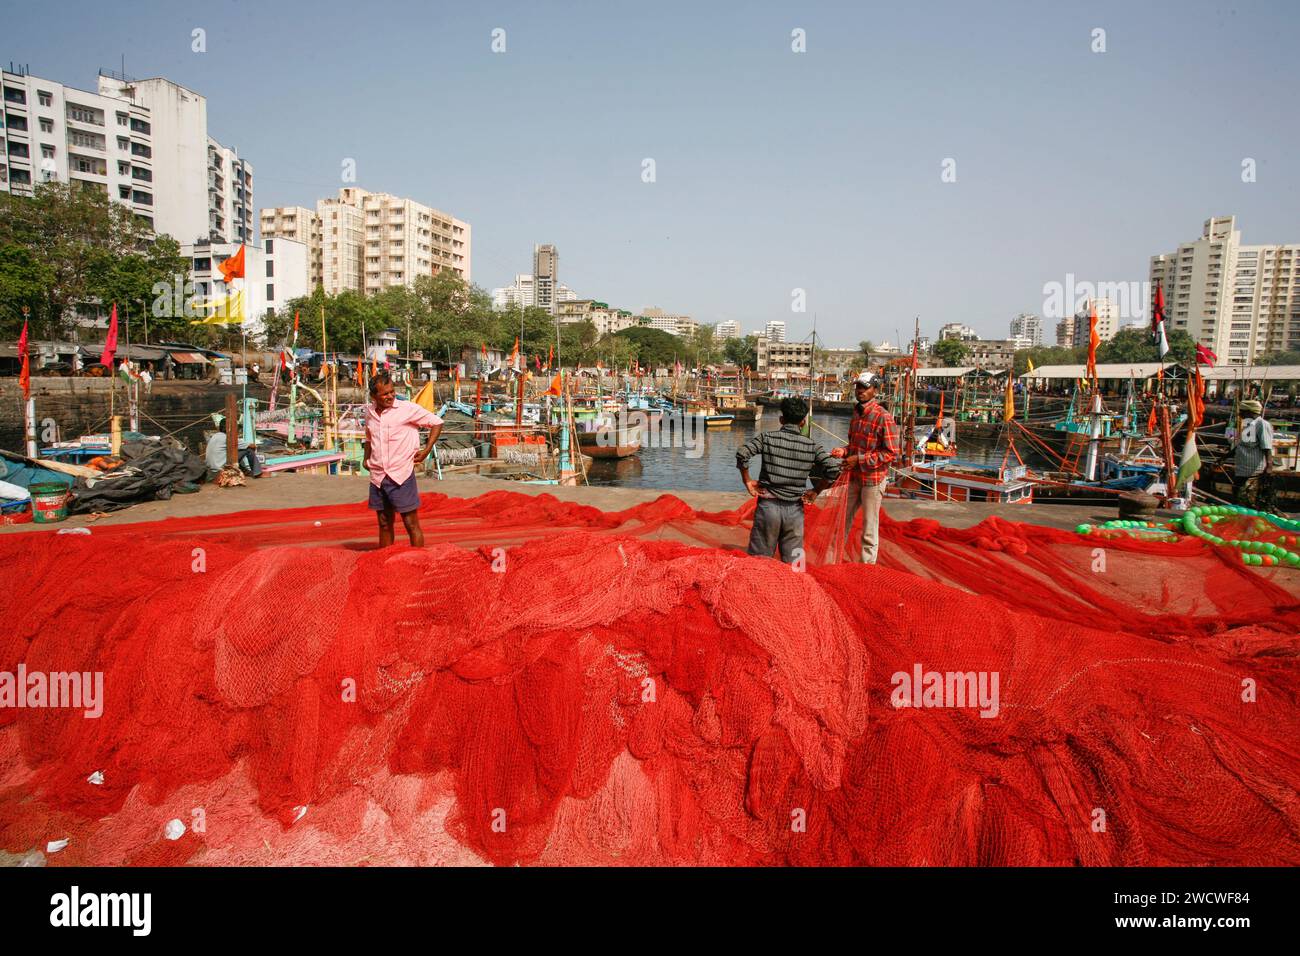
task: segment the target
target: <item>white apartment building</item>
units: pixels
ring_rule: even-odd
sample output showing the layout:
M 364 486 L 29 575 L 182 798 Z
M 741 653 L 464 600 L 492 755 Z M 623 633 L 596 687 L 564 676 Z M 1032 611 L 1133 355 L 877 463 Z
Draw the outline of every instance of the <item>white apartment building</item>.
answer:
M 588 299 L 571 299 L 557 304 L 557 319 L 562 324 L 572 324 L 588 321 L 592 322 L 598 334 L 602 336 L 636 326 L 640 323 L 629 311 L 612 308 L 606 303 Z
M 1035 347 L 1042 345 L 1042 320 L 1038 315 L 1027 313 L 1022 313 L 1011 319 L 1008 338 L 1025 342 L 1022 348 Z
M 308 243 L 312 282 L 332 295 L 348 289 L 373 294 L 392 286 L 412 286 L 417 277 L 433 275 L 451 269 L 467 283 L 471 282 L 471 230 L 469 224 L 415 201 L 382 193 L 374 193 L 355 187 L 343 187 L 337 197 L 319 200 L 315 212 L 298 206 L 266 208 L 259 212 L 262 238 L 287 238 Z
M 1121 326 L 1119 312 L 1112 300 L 1108 298 L 1101 298 L 1090 301 L 1091 306 L 1095 308 L 1097 319 L 1097 329 L 1099 340 L 1104 342 L 1114 338 Z M 1090 307 L 1086 305 L 1074 315 L 1072 346 L 1077 347 L 1089 346 L 1091 331 Z
M 636 318 L 641 326 L 657 329 L 675 335 L 685 336 L 692 335 L 699 329 L 699 323 L 688 316 L 670 314 L 657 307 L 644 307 Z
M 1056 324 L 1056 346 L 1073 347 L 1075 330 L 1076 324 L 1075 317 L 1071 315 L 1066 317 Z
M 514 307 L 526 308 L 532 306 L 534 302 L 533 279 L 532 274 L 516 274 L 512 285 L 493 289 L 491 293 L 492 297 L 493 309 L 499 311 Z
M 261 307 L 255 312 L 250 312 L 250 319 L 257 319 L 260 332 L 260 319 L 267 313 L 278 312 L 294 299 L 309 296 L 314 286 L 311 272 L 310 245 L 294 239 L 270 237 L 263 240 L 261 248 L 261 266 L 255 273 L 246 267 L 247 284 L 250 288 L 255 283 L 261 287 Z M 313 318 L 319 322 L 319 315 Z
M 188 244 L 200 240 L 238 242 L 252 240 L 252 167 L 235 152 L 207 136 L 206 98 L 163 78 L 131 80 L 101 72 L 96 92 L 84 91 L 29 74 L 2 71 L 3 109 L 0 119 L 0 189 L 21 195 L 31 195 L 37 182 L 60 181 L 98 190 L 131 209 L 156 231 Z
M 722 340 L 741 337 L 741 330 L 739 322 L 734 320 L 727 320 L 718 323 L 715 327 L 715 339 Z
M 555 294 L 558 283 L 558 251 L 553 244 L 535 245 L 533 259 L 533 277 L 534 305 L 545 310 L 552 315 L 556 314 L 557 299 Z
M 762 337 L 771 342 L 785 342 L 786 332 L 786 325 L 785 321 L 776 320 L 767 322 Z
M 1233 216 L 1207 219 L 1200 239 L 1181 245 L 1176 252 L 1151 257 L 1150 278 L 1153 289 L 1158 283 L 1164 290 L 1167 331 L 1181 330 L 1216 353 L 1226 364 L 1249 364 L 1268 352 L 1300 349 L 1300 244 L 1243 246 Z

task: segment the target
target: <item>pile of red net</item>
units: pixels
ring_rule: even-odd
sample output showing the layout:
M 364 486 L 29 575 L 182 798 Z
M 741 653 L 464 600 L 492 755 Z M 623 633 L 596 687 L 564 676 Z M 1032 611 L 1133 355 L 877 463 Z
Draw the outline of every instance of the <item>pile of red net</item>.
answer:
M 0 595 L 0 671 L 103 673 L 102 717 L 67 708 L 0 708 L 0 850 L 22 854 L 67 839 L 49 864 L 447 863 L 634 864 L 1300 864 L 1300 612 L 1294 571 L 1249 569 L 1200 542 L 1104 541 L 992 518 L 970 530 L 884 520 L 880 566 L 829 563 L 844 541 L 836 500 L 809 513 L 808 565 L 801 570 L 743 554 L 750 510 L 705 515 L 668 496 L 618 514 L 510 492 L 465 499 L 426 495 L 422 513 L 428 547 L 373 550 L 374 517 L 360 505 L 219 516 L 93 530 L 92 535 L 20 534 L 0 537 L 6 584 Z M 950 673 L 998 683 L 995 709 L 952 697 Z M 902 694 L 899 675 L 940 674 L 938 694 Z M 185 825 L 179 840 L 164 836 L 169 820 Z

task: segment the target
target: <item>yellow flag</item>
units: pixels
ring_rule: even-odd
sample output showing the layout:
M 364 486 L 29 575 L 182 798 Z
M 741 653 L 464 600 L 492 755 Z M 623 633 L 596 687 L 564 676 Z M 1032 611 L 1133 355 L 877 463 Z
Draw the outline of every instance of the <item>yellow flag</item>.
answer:
M 435 411 L 432 385 L 432 381 L 426 381 L 419 391 L 413 396 L 412 401 L 431 412 Z
M 246 318 L 244 292 L 242 289 L 223 298 L 210 300 L 198 306 L 200 310 L 213 312 L 207 318 L 193 320 L 190 324 L 243 324 Z
M 1031 358 L 1027 357 L 1028 371 L 1033 373 L 1034 369 L 1034 365 Z
M 1011 422 L 1014 418 L 1015 412 L 1013 386 L 1012 376 L 1008 371 L 1004 402 L 1004 421 Z

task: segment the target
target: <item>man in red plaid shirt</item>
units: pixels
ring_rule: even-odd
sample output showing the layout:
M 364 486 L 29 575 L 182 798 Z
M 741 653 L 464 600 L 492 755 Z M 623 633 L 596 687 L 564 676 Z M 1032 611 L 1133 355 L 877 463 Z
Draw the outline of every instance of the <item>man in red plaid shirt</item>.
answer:
M 844 458 L 842 470 L 850 476 L 845 530 L 847 534 L 859 508 L 863 513 L 861 560 L 866 564 L 877 563 L 879 515 L 890 464 L 899 458 L 898 429 L 892 415 L 875 400 L 881 379 L 873 373 L 865 372 L 853 383 L 857 405 L 851 421 L 847 449 L 835 449 L 832 455 Z

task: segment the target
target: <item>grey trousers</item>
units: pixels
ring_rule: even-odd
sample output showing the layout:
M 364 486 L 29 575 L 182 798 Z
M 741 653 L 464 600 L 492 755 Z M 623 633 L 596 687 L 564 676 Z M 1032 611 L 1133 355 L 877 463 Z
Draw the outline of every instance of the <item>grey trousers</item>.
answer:
M 804 507 L 801 500 L 790 501 L 760 497 L 755 512 L 748 547 L 749 555 L 772 557 L 779 547 L 780 561 L 789 564 L 793 563 L 802 551 L 804 534 Z
M 860 508 L 863 513 L 863 520 L 860 556 L 863 564 L 875 564 L 877 559 L 878 545 L 879 513 L 884 494 L 886 482 L 882 481 L 877 484 L 867 484 L 856 478 L 849 482 L 845 528 L 846 538 L 850 531 L 855 515 Z

